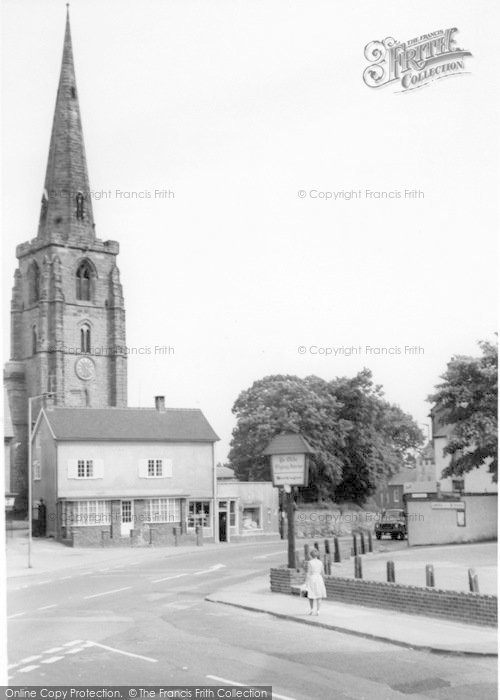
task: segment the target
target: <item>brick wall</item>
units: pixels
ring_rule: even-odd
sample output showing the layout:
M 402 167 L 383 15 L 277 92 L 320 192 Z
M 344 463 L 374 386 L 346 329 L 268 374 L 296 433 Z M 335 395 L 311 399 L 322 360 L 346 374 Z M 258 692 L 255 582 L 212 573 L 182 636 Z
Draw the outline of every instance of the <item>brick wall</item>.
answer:
M 274 592 L 290 594 L 292 593 L 292 586 L 299 586 L 305 581 L 305 574 L 303 571 L 291 569 L 284 567 L 271 569 L 270 579 L 271 585 L 271 591 Z
M 344 603 L 394 610 L 408 614 L 419 615 L 485 626 L 497 626 L 497 596 L 406 586 L 400 584 L 333 577 L 325 577 L 325 583 L 328 599 Z M 284 568 L 271 569 L 271 591 L 290 594 L 293 587 L 299 586 L 304 580 L 304 573 Z

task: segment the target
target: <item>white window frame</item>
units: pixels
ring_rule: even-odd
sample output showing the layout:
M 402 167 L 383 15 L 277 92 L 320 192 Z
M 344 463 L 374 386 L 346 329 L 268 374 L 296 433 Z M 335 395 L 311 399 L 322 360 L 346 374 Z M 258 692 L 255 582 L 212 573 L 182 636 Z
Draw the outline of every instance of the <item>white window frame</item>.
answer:
M 163 459 L 148 459 L 148 478 L 163 478 Z
M 242 506 L 242 515 L 241 513 L 242 526 L 241 531 L 246 534 L 250 534 L 254 532 L 259 532 L 263 530 L 262 505 L 260 504 L 246 504 Z M 253 528 L 245 528 L 243 524 L 244 518 L 244 510 L 257 510 L 259 514 L 259 527 Z
M 198 523 L 205 519 L 207 524 L 206 525 L 202 523 L 203 531 L 212 531 L 213 509 L 213 502 L 209 499 L 193 499 L 188 502 L 187 511 L 187 529 L 193 531 Z M 208 513 L 191 513 L 191 504 L 199 503 L 208 504 Z
M 151 498 L 147 500 L 147 523 L 181 523 L 181 499 L 167 497 Z
M 103 460 L 92 456 L 81 457 L 70 459 L 68 461 L 68 478 L 83 481 L 103 478 Z M 81 476 L 79 470 L 83 472 Z
M 139 478 L 150 479 L 165 479 L 172 478 L 173 474 L 172 459 L 167 457 L 159 457 L 155 456 L 139 460 Z
M 111 524 L 111 502 L 107 500 L 87 499 L 89 500 L 75 501 L 73 502 L 71 518 L 68 518 L 69 524 L 77 526 L 98 526 Z

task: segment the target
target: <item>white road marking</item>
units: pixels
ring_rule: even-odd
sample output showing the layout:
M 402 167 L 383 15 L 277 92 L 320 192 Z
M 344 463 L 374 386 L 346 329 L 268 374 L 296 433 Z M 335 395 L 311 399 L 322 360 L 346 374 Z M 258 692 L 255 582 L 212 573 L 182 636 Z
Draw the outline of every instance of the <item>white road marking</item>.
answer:
M 144 660 L 153 663 L 157 663 L 159 660 L 148 657 L 120 650 L 109 646 L 94 642 L 88 642 L 87 644 L 90 646 L 94 646 L 98 647 L 120 654 Z
M 48 650 L 46 650 L 42 653 L 50 654 L 61 651 L 64 648 L 62 647 L 55 647 Z
M 50 583 L 54 580 L 43 580 L 45 581 L 40 581 L 33 584 L 35 585 L 41 585 L 49 583 Z
M 37 665 L 32 665 L 19 669 L 19 672 L 23 672 L 22 673 L 31 671 L 32 670 L 39 668 L 39 666 Z
M 164 578 L 153 580 L 152 579 L 151 583 L 157 583 L 169 580 L 177 579 L 189 575 L 186 573 L 170 576 Z
M 63 645 L 64 647 L 68 647 L 75 646 L 75 645 L 83 643 L 83 640 L 74 640 L 69 642 L 68 642 Z
M 282 555 L 283 555 L 286 553 L 282 550 L 278 551 L 280 552 L 274 552 L 266 554 L 253 557 L 254 560 L 265 559 L 269 557 L 275 556 L 279 554 Z
M 111 594 L 119 592 L 130 589 L 132 587 L 130 586 L 126 587 L 125 587 L 108 591 L 87 596 L 84 597 L 85 600 L 94 598 Z
M 206 677 L 213 680 L 230 685 L 244 687 L 248 687 L 249 684 L 242 683 L 212 675 L 207 675 Z M 294 698 L 276 693 L 273 689 L 272 696 L 274 698 L 278 698 L 282 700 L 295 700 Z
M 13 614 L 7 617 L 9 618 L 6 619 L 10 619 L 18 617 L 26 614 L 26 612 L 18 612 L 20 613 Z
M 38 608 L 37 610 L 46 610 L 52 608 L 57 607 L 57 604 L 52 604 L 44 606 Z
M 207 573 L 211 573 L 222 568 L 226 568 L 226 565 L 220 564 L 216 564 L 208 569 L 192 573 L 196 576 L 201 575 Z
M 66 654 L 67 655 L 79 653 L 82 651 L 83 651 L 84 647 L 76 647 L 74 648 L 69 650 L 65 652 Z
M 16 665 L 26 664 L 39 659 L 41 658 L 41 655 L 32 655 L 34 656 L 27 657 L 19 661 Z
M 47 659 L 42 659 L 41 663 L 46 664 L 51 664 L 63 659 L 65 657 L 59 656 L 53 656 L 55 657 L 50 657 Z
M 70 575 L 68 576 L 62 577 L 58 580 L 65 580 L 70 579 L 74 576 Z

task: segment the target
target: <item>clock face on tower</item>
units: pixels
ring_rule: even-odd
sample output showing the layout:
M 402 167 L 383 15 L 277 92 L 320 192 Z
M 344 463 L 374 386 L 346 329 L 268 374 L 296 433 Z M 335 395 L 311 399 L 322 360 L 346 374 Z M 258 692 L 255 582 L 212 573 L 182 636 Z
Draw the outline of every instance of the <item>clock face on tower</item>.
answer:
M 81 379 L 86 381 L 92 379 L 95 374 L 95 367 L 94 363 L 92 359 L 88 357 L 81 357 L 76 360 L 75 366 L 75 372 L 77 376 Z

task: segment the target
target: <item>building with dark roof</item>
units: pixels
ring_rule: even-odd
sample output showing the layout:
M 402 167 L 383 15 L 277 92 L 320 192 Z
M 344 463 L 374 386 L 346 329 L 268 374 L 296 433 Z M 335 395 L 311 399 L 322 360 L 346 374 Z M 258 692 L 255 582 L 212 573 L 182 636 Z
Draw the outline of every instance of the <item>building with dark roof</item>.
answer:
M 100 409 L 47 406 L 41 411 L 33 431 L 33 497 L 35 502 L 43 499 L 47 509 L 47 534 L 73 545 L 172 544 L 176 541 L 194 541 L 198 525 L 202 536 L 215 540 L 218 536 L 215 518 L 216 490 L 216 476 L 214 460 L 214 443 L 219 439 L 200 409 L 165 408 L 163 397 L 156 397 L 156 408 L 114 408 Z

